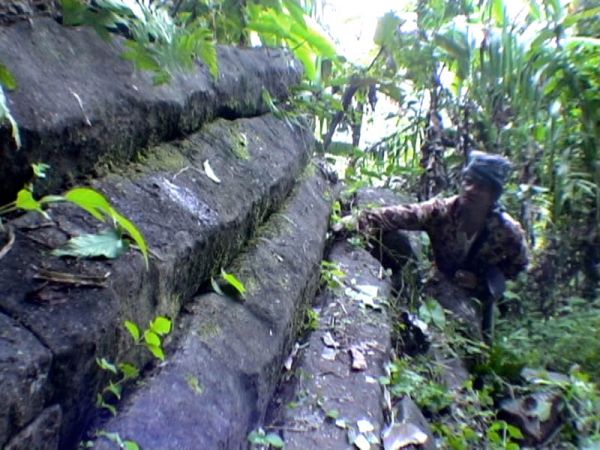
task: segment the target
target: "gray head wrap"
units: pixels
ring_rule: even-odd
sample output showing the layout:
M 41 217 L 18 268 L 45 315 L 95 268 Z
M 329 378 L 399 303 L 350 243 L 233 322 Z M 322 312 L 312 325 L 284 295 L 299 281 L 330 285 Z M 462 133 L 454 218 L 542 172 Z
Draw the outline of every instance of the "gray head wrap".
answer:
M 511 168 L 510 162 L 502 156 L 489 154 L 478 151 L 471 151 L 469 154 L 468 164 L 463 171 L 463 177 L 468 176 L 478 181 L 487 183 L 493 187 L 499 196 L 501 194 Z

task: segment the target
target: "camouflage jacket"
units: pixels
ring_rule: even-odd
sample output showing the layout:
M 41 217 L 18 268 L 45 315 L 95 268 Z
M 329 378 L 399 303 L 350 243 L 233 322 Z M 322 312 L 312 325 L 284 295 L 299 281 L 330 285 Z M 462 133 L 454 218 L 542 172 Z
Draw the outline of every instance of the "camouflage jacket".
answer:
M 474 273 L 480 281 L 484 279 L 486 270 L 491 266 L 495 266 L 508 278 L 512 278 L 525 269 L 528 262 L 528 251 L 523 230 L 519 224 L 505 212 L 495 209 L 489 213 L 482 231 L 469 242 L 465 232 L 461 230 L 459 218 L 459 196 L 443 199 L 436 198 L 420 203 L 384 207 L 365 211 L 361 220 L 363 225 L 385 231 L 400 229 L 411 230 L 423 230 L 428 233 L 431 243 L 437 268 L 448 277 L 452 278 L 457 270 L 466 270 Z

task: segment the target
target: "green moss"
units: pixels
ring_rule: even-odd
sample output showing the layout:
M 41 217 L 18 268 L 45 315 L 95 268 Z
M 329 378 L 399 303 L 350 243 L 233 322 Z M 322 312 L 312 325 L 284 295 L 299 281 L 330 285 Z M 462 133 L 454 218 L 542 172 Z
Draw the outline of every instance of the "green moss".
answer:
M 141 151 L 136 155 L 131 163 L 123 163 L 116 157 L 108 155 L 97 162 L 95 166 L 95 171 L 99 176 L 104 177 L 112 175 L 117 175 L 127 179 L 135 179 L 140 174 L 152 171 L 162 170 L 170 172 L 177 172 L 191 165 L 190 161 L 176 148 L 172 145 L 168 144 L 161 144 Z
M 140 153 L 137 158 L 137 162 L 145 168 L 152 170 L 163 170 L 171 172 L 176 172 L 190 165 L 190 161 L 184 156 L 173 146 L 169 144 L 161 144 Z
M 248 149 L 248 140 L 245 134 L 237 130 L 233 129 L 231 135 L 231 148 L 234 154 L 237 158 L 242 160 L 246 160 L 250 159 L 250 155 Z
M 199 329 L 198 332 L 199 336 L 204 337 L 215 337 L 221 334 L 221 328 L 215 323 L 209 323 L 211 324 L 207 324 Z

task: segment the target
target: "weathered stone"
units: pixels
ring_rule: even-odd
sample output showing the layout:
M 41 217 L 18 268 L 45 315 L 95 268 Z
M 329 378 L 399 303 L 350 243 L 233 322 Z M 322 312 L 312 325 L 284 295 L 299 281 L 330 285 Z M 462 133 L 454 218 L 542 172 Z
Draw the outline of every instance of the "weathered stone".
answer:
M 5 315 L 0 313 L 0 406 L 0 447 L 5 448 L 4 446 L 14 431 L 22 428 L 39 414 L 43 409 L 46 401 L 50 394 L 47 380 L 51 362 L 51 355 L 49 350 L 43 346 L 33 334 Z
M 306 176 L 299 184 L 282 209 L 270 217 L 257 238 L 252 240 L 247 249 L 226 269 L 241 280 L 247 289 L 244 302 L 212 293 L 196 297 L 189 308 L 191 315 L 184 317 L 182 327 L 185 331 L 176 349 L 170 353 L 169 362 L 134 395 L 115 419 L 104 425 L 104 429 L 136 442 L 144 449 L 246 449 L 248 433 L 262 420 L 280 374 L 283 361 L 289 351 L 305 310 L 316 290 L 330 209 L 330 201 L 325 194 L 329 188 L 320 174 Z M 95 449 L 115 448 L 108 440 L 98 440 Z
M 30 424 L 17 435 L 13 437 L 9 443 L 4 447 L 4 450 L 55 450 L 59 449 L 59 433 L 61 425 L 62 416 L 62 412 L 59 404 L 46 409 Z
M 421 412 L 419 408 L 409 396 L 404 396 L 395 406 L 396 418 L 396 422 L 410 424 L 417 426 L 419 430 L 427 435 L 427 441 L 419 446 L 418 447 L 419 449 L 432 450 L 436 448 L 434 437 L 428 422 Z
M 382 408 L 383 394 L 377 379 L 384 375 L 383 365 L 389 360 L 391 348 L 391 327 L 389 315 L 384 305 L 390 294 L 391 288 L 389 280 L 380 280 L 381 265 L 364 250 L 350 247 L 347 243 L 336 243 L 326 259 L 337 264 L 346 273 L 345 284 L 340 290 L 320 294 L 315 303 L 320 307 L 319 328 L 310 335 L 307 348 L 301 352 L 292 380 L 282 386 L 280 395 L 273 403 L 280 406 L 280 417 L 273 418 L 276 426 L 281 425 L 286 449 L 349 449 L 348 428 L 360 435 L 358 423 L 362 419 L 371 431 L 362 433 L 364 437 L 378 438 L 384 424 Z M 358 351 L 365 358 L 366 370 L 354 370 L 350 352 Z M 348 429 L 336 425 L 333 417 L 327 418 L 328 414 L 342 420 Z M 293 402 L 294 407 L 288 407 L 288 402 Z
M 130 338 L 122 325 L 124 320 L 133 320 L 143 327 L 158 314 L 176 318 L 180 309 L 209 277 L 233 258 L 262 221 L 284 201 L 306 163 L 314 141 L 309 130 L 291 127 L 269 115 L 256 118 L 233 121 L 219 120 L 188 139 L 146 151 L 141 161 L 92 183 L 96 188 L 108 195 L 115 207 L 133 220 L 145 236 L 153 255 L 147 271 L 139 252 L 131 251 L 116 260 L 79 260 L 53 257 L 44 252 L 67 240 L 68 235 L 93 232 L 105 226 L 78 208 L 64 204 L 49 209 L 53 222 L 35 225 L 35 219 L 20 218 L 13 223 L 17 237 L 12 250 L 0 261 L 1 309 L 29 329 L 52 353 L 54 358 L 47 387 L 52 393 L 50 401 L 63 407 L 62 448 L 71 448 L 93 414 L 96 391 L 106 384 L 107 375 L 98 369 L 95 358 L 104 357 L 113 361 L 130 360 L 142 366 L 151 358 L 142 348 L 133 346 Z M 41 267 L 50 270 L 82 274 L 104 275 L 109 272 L 107 288 L 72 286 L 35 281 L 33 277 Z M 222 183 L 211 180 L 202 170 L 204 160 L 208 161 Z M 244 149 L 238 148 L 241 135 Z M 19 401 L 30 402 L 26 396 Z
M 60 13 L 59 3 L 58 0 L 5 0 L 0 3 L 0 25 L 10 24 L 16 22 L 32 18 L 38 16 L 43 16 L 58 17 Z
M 548 392 L 538 392 L 521 398 L 507 399 L 501 403 L 498 417 L 518 427 L 523 433 L 525 437 L 525 445 L 538 445 L 542 444 L 555 433 L 562 424 L 561 412 L 564 405 L 563 399 L 559 392 L 546 391 Z
M 154 87 L 151 73 L 136 71 L 131 63 L 120 56 L 124 49 L 123 38 L 115 37 L 109 42 L 103 40 L 90 27 L 64 27 L 50 19 L 38 18 L 0 29 L 0 61 L 8 67 L 18 82 L 18 89 L 6 93 L 9 107 L 19 125 L 23 146 L 19 151 L 10 147 L 8 129 L 0 130 L 0 204 L 13 200 L 17 191 L 31 176 L 30 163 L 44 162 L 52 167 L 46 178 L 36 183 L 37 193 L 53 193 L 93 172 L 99 161 L 113 164 L 129 160 L 142 148 L 198 130 L 204 124 L 216 117 L 232 118 L 253 116 L 268 112 L 261 93 L 266 89 L 274 99 L 288 96 L 290 86 L 300 81 L 301 65 L 282 50 L 218 47 L 220 75 L 214 80 L 205 66 L 199 63 L 196 72 L 175 74 L 170 84 Z

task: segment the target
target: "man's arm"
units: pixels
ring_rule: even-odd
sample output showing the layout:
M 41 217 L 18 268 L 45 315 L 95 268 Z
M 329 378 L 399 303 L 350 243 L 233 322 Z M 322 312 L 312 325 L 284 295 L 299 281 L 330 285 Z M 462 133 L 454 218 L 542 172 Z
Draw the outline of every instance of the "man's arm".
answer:
M 522 271 L 526 269 L 529 259 L 529 253 L 524 231 L 519 223 L 506 214 L 503 214 L 503 220 L 506 228 L 503 243 L 505 251 L 505 256 L 498 265 L 499 268 L 507 278 L 514 278 Z
M 444 216 L 447 208 L 447 202 L 438 198 L 419 203 L 382 207 L 363 211 L 359 219 L 359 226 L 361 230 L 379 229 L 383 231 L 387 231 L 399 229 L 412 230 L 427 230 L 435 218 Z

